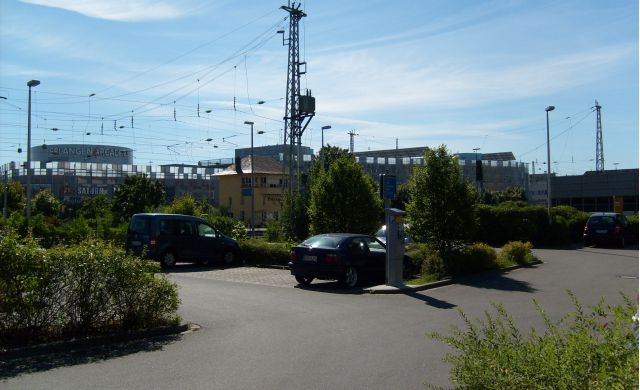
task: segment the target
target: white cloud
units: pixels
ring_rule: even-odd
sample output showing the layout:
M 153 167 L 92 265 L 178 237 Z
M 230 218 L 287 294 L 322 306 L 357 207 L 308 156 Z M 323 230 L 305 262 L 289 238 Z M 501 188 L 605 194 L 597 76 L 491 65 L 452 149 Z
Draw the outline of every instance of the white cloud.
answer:
M 421 50 L 417 47 L 410 51 L 386 53 L 374 50 L 362 50 L 355 53 L 314 57 L 314 66 L 313 81 L 316 85 L 318 110 L 328 114 L 339 114 L 385 110 L 396 108 L 427 108 L 434 109 L 484 106 L 493 103 L 553 94 L 611 76 L 611 69 L 636 54 L 634 45 L 617 45 L 588 51 L 567 54 L 559 57 L 542 59 L 530 63 L 512 64 L 486 69 L 481 62 L 471 61 L 467 63 L 457 62 L 431 61 L 418 57 Z
M 26 3 L 62 9 L 79 13 L 89 17 L 115 21 L 130 22 L 172 19 L 181 17 L 187 14 L 189 7 L 185 7 L 182 2 L 172 2 L 145 0 L 20 0 Z

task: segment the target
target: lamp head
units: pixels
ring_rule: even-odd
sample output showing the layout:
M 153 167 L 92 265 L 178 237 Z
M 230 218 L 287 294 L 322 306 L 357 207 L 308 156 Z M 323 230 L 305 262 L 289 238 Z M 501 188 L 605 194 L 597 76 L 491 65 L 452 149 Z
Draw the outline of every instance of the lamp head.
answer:
M 250 121 L 245 121 L 244 124 L 250 125 L 254 125 L 254 122 Z
M 325 126 L 320 127 L 322 128 L 320 129 L 325 130 L 331 129 L 331 126 L 329 125 Z
M 27 82 L 27 86 L 30 87 L 34 87 L 39 85 L 40 83 L 40 81 L 38 80 L 31 80 Z
M 545 111 L 548 112 L 553 111 L 555 108 L 555 106 L 547 106 L 549 107 L 545 108 Z

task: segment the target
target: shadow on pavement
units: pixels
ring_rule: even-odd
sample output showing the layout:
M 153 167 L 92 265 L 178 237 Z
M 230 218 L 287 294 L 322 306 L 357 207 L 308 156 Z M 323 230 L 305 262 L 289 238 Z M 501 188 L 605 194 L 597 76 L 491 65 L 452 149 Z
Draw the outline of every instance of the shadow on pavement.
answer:
M 24 374 L 40 372 L 62 367 L 96 362 L 120 357 L 140 352 L 148 352 L 160 350 L 165 346 L 180 339 L 182 335 L 168 335 L 155 337 L 151 339 L 137 340 L 83 348 L 62 352 L 10 359 L 5 359 L 0 362 L 0 380 L 14 377 Z
M 478 288 L 499 290 L 506 291 L 515 291 L 533 293 L 537 291 L 537 289 L 533 288 L 530 283 L 523 281 L 513 279 L 507 276 L 509 274 L 505 274 L 498 272 L 488 272 L 480 274 L 455 278 L 453 283 L 460 285 L 464 285 Z
M 440 309 L 451 309 L 457 306 L 456 305 L 442 300 L 425 295 L 426 291 L 421 294 L 421 293 L 413 291 L 407 291 L 402 293 L 403 294 L 416 299 L 424 301 L 426 305 L 432 306 L 432 307 Z
M 163 269 L 162 272 L 168 274 L 177 273 L 175 274 L 183 273 L 187 273 L 204 272 L 216 270 L 222 270 L 242 267 L 243 265 L 238 263 L 238 264 L 227 265 L 222 263 L 217 263 L 210 265 L 202 265 L 191 263 L 182 263 L 178 262 L 174 267 L 167 269 Z
M 362 284 L 354 288 L 349 289 L 341 286 L 339 282 L 335 281 L 315 281 L 311 284 L 307 286 L 303 286 L 298 284 L 293 287 L 299 289 L 319 292 L 328 293 L 347 295 L 357 295 L 364 294 L 366 288 L 376 285 L 376 283 L 370 283 Z

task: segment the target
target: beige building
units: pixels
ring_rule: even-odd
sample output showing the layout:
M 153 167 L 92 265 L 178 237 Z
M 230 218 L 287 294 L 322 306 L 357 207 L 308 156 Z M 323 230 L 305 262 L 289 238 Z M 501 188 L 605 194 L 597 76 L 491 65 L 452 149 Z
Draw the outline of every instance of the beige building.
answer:
M 255 192 L 254 199 L 255 226 L 264 226 L 267 221 L 278 218 L 282 206 L 284 190 L 288 185 L 288 169 L 284 169 L 282 164 L 270 157 L 254 156 L 255 165 L 253 165 L 255 181 L 253 188 Z M 243 157 L 239 168 L 235 163 L 215 175 L 219 181 L 219 206 L 227 208 L 233 218 L 240 220 L 249 224 L 251 220 L 251 174 L 252 162 L 251 157 Z

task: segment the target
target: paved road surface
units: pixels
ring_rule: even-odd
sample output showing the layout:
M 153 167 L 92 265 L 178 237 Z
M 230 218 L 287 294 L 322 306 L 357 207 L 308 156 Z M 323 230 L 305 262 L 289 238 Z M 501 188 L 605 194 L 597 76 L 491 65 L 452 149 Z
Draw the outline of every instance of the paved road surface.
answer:
M 638 284 L 638 249 L 625 250 L 588 248 L 583 250 L 536 250 L 537 255 L 546 262 L 539 267 L 517 270 L 507 274 L 487 274 L 466 279 L 463 283 L 417 293 L 397 295 L 377 295 L 346 293 L 338 289 L 335 283 L 314 283 L 310 289 L 298 289 L 288 271 L 244 268 L 204 270 L 192 267 L 180 267 L 170 276 L 179 286 L 183 302 L 181 313 L 184 319 L 201 325 L 200 331 L 180 336 L 118 345 L 15 362 L 2 366 L 0 389 L 168 388 L 211 389 L 421 389 L 425 383 L 448 386 L 448 366 L 441 361 L 447 347 L 426 337 L 430 331 L 446 332 L 452 324 L 461 324 L 456 308 L 462 309 L 474 319 L 490 308 L 490 301 L 503 302 L 523 329 L 541 324 L 530 301 L 537 298 L 549 314 L 557 318 L 572 306 L 564 290 L 570 287 L 584 304 L 595 304 L 602 295 L 610 302 L 619 302 L 618 290 L 637 298 Z

